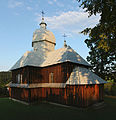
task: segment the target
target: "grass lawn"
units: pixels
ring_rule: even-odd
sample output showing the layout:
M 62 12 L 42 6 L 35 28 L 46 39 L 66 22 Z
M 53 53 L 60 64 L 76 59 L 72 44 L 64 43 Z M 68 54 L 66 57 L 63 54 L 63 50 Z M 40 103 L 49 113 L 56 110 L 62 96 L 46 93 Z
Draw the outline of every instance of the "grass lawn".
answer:
M 109 97 L 105 97 L 105 107 L 99 110 L 93 110 L 89 109 L 88 111 L 86 110 L 82 111 L 71 107 L 66 108 L 64 107 L 53 105 L 47 103 L 43 103 L 36 105 L 26 105 L 16 102 L 13 101 L 8 99 L 9 98 L 0 98 L 0 120 L 116 120 L 116 98 Z

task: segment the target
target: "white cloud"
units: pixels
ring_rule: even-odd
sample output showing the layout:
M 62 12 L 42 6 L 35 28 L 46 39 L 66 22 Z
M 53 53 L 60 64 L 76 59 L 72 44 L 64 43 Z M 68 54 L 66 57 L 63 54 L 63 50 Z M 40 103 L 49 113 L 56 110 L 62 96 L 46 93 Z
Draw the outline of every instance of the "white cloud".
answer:
M 75 34 L 79 34 L 79 32 L 88 27 L 94 27 L 98 22 L 100 17 L 99 15 L 97 16 L 90 16 L 92 17 L 88 18 L 88 13 L 86 13 L 82 11 L 69 11 L 64 13 L 63 11 L 59 16 L 47 17 L 45 17 L 45 19 L 50 29 L 60 30 L 58 31 L 62 32 L 66 32 Z M 41 20 L 40 21 L 40 17 L 39 15 L 37 21 L 40 22 Z
M 30 11 L 34 8 L 27 6 L 26 9 Z
M 77 2 L 77 0 L 72 0 L 73 3 Z
M 48 4 L 52 5 L 54 3 L 52 1 L 48 1 Z
M 57 6 L 61 7 L 65 7 L 63 6 L 65 5 L 60 2 L 56 1 Z
M 23 2 L 21 2 L 14 0 L 10 0 L 8 4 L 9 9 L 10 8 L 14 8 L 19 7 L 23 5 Z
M 48 3 L 48 4 L 53 5 L 54 3 L 59 7 L 65 7 L 63 6 L 65 5 L 60 2 L 56 0 L 49 0 Z

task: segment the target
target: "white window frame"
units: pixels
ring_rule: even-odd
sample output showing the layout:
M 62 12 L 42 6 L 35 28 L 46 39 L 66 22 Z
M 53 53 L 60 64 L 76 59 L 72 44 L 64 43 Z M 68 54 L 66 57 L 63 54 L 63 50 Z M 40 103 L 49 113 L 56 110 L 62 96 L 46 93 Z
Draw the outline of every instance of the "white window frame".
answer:
M 49 75 L 49 83 L 53 83 L 54 81 L 54 73 L 52 71 Z
M 19 85 L 20 83 L 20 74 L 17 75 L 17 81 Z
M 20 74 L 20 83 L 22 84 L 23 83 L 22 78 L 22 74 Z

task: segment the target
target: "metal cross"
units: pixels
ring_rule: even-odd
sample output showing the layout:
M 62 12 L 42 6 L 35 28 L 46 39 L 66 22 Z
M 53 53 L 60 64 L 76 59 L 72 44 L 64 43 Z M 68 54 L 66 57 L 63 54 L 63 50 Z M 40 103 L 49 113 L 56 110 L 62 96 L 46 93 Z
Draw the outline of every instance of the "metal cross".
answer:
M 42 14 L 42 18 L 44 18 L 44 14 L 45 14 L 43 10 L 41 12 Z
M 64 32 L 63 38 L 64 36 L 64 41 L 67 36 Z

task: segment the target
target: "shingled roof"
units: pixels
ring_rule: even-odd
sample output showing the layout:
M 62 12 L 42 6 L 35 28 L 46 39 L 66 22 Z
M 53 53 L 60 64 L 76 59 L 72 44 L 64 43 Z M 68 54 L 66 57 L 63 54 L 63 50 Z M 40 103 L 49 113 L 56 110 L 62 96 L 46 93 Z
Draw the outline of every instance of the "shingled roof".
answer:
M 69 61 L 70 62 L 76 63 L 87 66 L 90 66 L 84 59 L 69 46 L 61 48 L 57 50 L 55 50 L 53 51 L 48 53 L 47 56 L 43 56 L 43 54 L 38 51 L 40 50 L 36 51 L 26 52 L 17 62 L 11 69 L 12 70 L 22 67 L 27 66 L 32 66 L 43 67 L 56 64 L 65 62 Z
M 16 63 L 10 70 L 12 70 L 26 66 L 39 66 L 43 63 L 44 59 L 44 56 L 43 56 L 37 52 L 33 51 L 28 52 L 30 51 L 26 52 Z
M 78 85 L 93 84 L 103 84 L 108 82 L 105 81 L 101 78 L 92 72 L 88 69 L 83 67 L 77 67 L 74 69 L 73 70 L 69 78 L 66 83 L 68 85 Z
M 42 66 L 47 66 L 60 63 L 67 62 L 67 61 L 80 64 L 88 66 L 90 66 L 82 57 L 69 46 L 61 48 L 60 49 L 50 52 L 45 60 L 41 65 Z

